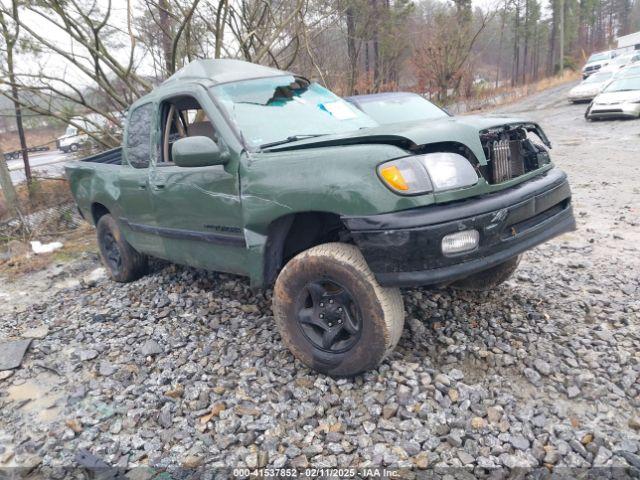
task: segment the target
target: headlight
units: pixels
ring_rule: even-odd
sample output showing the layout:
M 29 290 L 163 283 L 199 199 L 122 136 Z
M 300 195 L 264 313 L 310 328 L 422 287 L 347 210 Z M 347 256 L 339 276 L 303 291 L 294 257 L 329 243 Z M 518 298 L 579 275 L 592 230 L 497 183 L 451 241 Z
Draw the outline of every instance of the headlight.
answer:
M 471 164 L 466 158 L 458 154 L 446 152 L 433 153 L 402 158 L 383 163 L 378 168 L 378 174 L 385 184 L 395 192 L 406 195 L 412 195 L 431 192 L 439 192 L 471 186 L 477 184 L 478 176 Z

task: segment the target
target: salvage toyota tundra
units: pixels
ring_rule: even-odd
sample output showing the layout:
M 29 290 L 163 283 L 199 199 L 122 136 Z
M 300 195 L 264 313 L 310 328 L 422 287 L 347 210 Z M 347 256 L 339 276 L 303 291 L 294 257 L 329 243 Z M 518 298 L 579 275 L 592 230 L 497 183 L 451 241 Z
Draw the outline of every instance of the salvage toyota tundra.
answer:
M 404 311 L 400 287 L 453 285 L 461 288 L 490 289 L 507 279 L 516 270 L 521 253 L 575 227 L 567 176 L 549 161 L 550 143 L 541 128 L 533 122 L 506 118 L 463 116 L 382 125 L 320 85 L 290 73 L 235 60 L 199 60 L 188 65 L 130 107 L 122 147 L 93 156 L 67 167 L 71 188 L 81 214 L 96 226 L 100 255 L 113 281 L 132 282 L 146 273 L 148 256 L 160 257 L 179 264 L 248 276 L 253 287 L 262 288 L 273 285 L 273 314 L 283 340 L 295 356 L 311 368 L 331 375 L 348 376 L 373 368 L 394 349 L 403 329 Z

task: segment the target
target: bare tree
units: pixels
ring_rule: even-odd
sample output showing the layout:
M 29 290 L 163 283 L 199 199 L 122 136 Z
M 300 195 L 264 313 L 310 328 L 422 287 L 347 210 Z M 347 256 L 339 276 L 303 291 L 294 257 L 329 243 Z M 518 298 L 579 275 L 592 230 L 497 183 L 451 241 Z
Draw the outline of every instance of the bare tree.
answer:
M 478 38 L 495 12 L 483 13 L 477 16 L 476 21 L 460 21 L 459 14 L 465 10 L 455 12 L 445 7 L 434 15 L 425 29 L 414 48 L 414 54 L 411 61 L 420 83 L 424 89 L 426 85 L 433 85 L 439 99 L 443 100 L 453 92 L 458 92 L 475 45 Z

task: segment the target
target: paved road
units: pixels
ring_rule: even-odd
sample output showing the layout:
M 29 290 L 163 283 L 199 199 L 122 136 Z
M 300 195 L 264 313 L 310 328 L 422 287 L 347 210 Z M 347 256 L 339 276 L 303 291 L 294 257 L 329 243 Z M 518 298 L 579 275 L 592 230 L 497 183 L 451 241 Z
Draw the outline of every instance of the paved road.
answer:
M 34 153 L 29 155 L 30 164 L 32 172 L 40 176 L 60 176 L 64 170 L 64 163 L 70 159 L 70 156 L 58 150 L 54 150 L 49 152 L 39 153 Z M 25 180 L 23 159 L 22 158 L 8 161 L 8 166 L 11 173 L 12 181 L 16 184 Z

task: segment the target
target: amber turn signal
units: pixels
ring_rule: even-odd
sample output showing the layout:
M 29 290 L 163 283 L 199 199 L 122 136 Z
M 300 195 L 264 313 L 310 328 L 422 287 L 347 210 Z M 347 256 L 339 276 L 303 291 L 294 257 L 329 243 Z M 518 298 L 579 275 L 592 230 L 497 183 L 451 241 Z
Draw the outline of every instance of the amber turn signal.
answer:
M 380 174 L 385 181 L 393 188 L 397 190 L 406 191 L 410 189 L 402 174 L 399 168 L 395 165 L 391 165 L 380 169 Z

